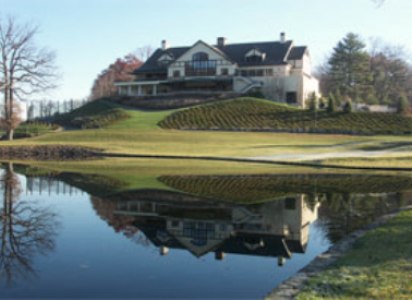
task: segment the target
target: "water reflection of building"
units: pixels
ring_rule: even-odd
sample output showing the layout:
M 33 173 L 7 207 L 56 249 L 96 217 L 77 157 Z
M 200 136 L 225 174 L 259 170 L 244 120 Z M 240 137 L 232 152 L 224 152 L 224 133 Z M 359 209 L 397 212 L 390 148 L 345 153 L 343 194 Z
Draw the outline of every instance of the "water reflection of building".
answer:
M 118 216 L 135 216 L 134 226 L 138 227 L 155 246 L 159 247 L 160 254 L 164 255 L 168 253 L 170 249 L 186 249 L 198 257 L 213 251 L 216 259 L 223 259 L 225 253 L 277 257 L 280 265 L 284 263 L 285 258 L 290 258 L 293 253 L 304 253 L 308 242 L 309 230 L 310 223 L 317 219 L 317 206 L 312 209 L 308 206 L 305 195 L 295 195 L 262 204 L 244 206 L 198 201 L 173 202 L 149 199 L 121 201 L 117 202 L 117 208 L 114 213 Z

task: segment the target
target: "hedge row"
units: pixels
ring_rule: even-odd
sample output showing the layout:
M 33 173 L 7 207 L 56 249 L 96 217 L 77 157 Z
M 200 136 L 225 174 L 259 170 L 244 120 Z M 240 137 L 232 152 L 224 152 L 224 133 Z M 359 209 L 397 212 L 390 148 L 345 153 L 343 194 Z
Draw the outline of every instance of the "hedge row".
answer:
M 195 107 L 175 112 L 160 122 L 159 126 L 166 129 L 197 130 L 216 130 L 263 131 L 296 132 L 331 133 L 366 134 L 412 134 L 412 118 L 392 113 L 379 113 L 359 112 L 347 113 L 341 112 L 329 113 L 325 111 L 314 112 L 306 110 L 297 109 L 286 105 L 249 98 L 240 98 L 232 100 L 224 101 Z

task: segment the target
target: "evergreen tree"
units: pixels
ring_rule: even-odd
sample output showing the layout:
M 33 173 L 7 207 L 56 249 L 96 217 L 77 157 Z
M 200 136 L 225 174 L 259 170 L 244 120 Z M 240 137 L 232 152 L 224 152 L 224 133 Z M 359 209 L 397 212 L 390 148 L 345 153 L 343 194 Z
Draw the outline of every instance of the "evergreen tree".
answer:
M 352 101 L 349 99 L 348 99 L 345 104 L 343 109 L 345 113 L 351 113 L 353 110 Z
M 336 105 L 341 106 L 343 102 L 342 100 L 342 96 L 338 88 L 332 95 L 333 95 L 335 102 Z
M 405 95 L 401 95 L 398 99 L 397 108 L 397 112 L 400 114 L 406 114 L 408 110 L 409 104 L 407 97 Z
M 317 109 L 317 98 L 315 93 L 311 93 L 311 94 L 308 100 L 309 104 L 309 110 L 312 111 L 316 111 Z
M 333 94 L 330 94 L 328 98 L 328 102 L 327 111 L 328 113 L 332 113 L 336 111 L 335 99 L 334 98 Z
M 366 98 L 366 95 L 370 93 L 371 87 L 371 79 L 372 79 L 369 62 L 370 58 L 369 54 L 365 51 L 365 45 L 356 34 L 348 33 L 336 46 L 329 61 L 330 88 L 333 90 L 338 91 L 344 96 L 354 99 L 357 97 Z

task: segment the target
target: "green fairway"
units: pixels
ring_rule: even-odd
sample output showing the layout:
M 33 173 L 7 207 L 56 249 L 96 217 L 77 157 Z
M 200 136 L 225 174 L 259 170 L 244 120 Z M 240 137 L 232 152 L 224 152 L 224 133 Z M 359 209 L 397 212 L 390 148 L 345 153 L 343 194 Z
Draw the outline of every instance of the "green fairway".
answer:
M 158 124 L 172 116 L 177 110 L 155 111 L 143 111 L 120 106 L 104 102 L 93 102 L 67 115 L 61 116 L 60 122 L 97 128 L 78 130 L 71 130 L 49 133 L 34 138 L 11 141 L 3 141 L 0 145 L 62 145 L 85 146 L 101 149 L 106 152 L 129 154 L 210 156 L 229 157 L 253 157 L 262 156 L 269 157 L 278 155 L 299 154 L 299 155 L 356 151 L 390 151 L 392 155 L 407 155 L 410 150 L 412 142 L 410 136 L 358 136 L 331 134 L 314 134 L 292 133 L 225 131 L 204 131 L 165 129 L 159 128 Z M 275 107 L 287 109 L 299 113 L 299 110 L 261 100 L 254 100 L 260 108 L 261 103 Z M 182 109 L 177 112 L 186 112 L 192 109 Z M 283 160 L 288 158 L 276 158 Z

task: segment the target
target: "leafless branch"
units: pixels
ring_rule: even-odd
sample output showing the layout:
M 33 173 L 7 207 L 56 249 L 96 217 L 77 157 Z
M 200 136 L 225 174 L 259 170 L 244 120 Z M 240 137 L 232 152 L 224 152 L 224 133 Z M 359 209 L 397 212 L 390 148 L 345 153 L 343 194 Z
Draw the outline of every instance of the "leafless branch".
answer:
M 38 31 L 38 27 L 30 24 L 18 24 L 14 18 L 10 17 L 6 19 L 0 19 L 0 79 L 1 87 L 4 91 L 4 103 L 3 108 L 4 112 L 3 117 L 6 121 L 2 124 L 7 124 L 6 129 L 9 139 L 12 139 L 14 127 L 10 127 L 16 123 L 11 121 L 14 113 L 13 108 L 15 103 L 13 99 L 18 99 L 22 100 L 29 95 L 45 92 L 56 87 L 56 82 L 58 75 L 56 71 L 55 60 L 56 56 L 54 52 L 44 48 L 38 48 L 35 44 L 35 37 Z

